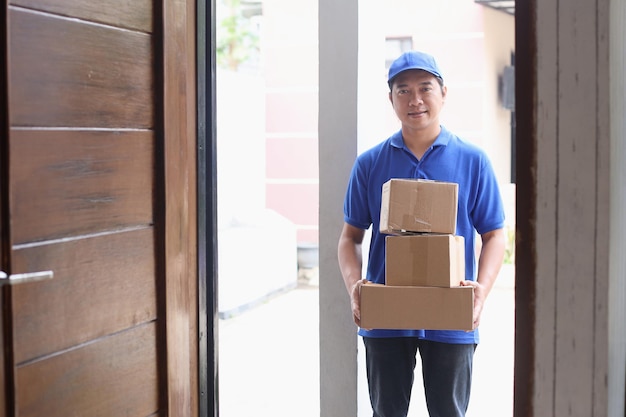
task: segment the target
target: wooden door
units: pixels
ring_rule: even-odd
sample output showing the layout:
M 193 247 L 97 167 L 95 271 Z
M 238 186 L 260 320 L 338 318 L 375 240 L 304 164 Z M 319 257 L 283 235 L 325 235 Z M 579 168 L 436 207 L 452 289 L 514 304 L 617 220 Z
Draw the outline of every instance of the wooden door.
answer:
M 194 415 L 194 306 L 193 201 L 193 118 L 179 112 L 193 112 L 193 89 L 185 90 L 193 82 L 191 33 L 187 22 L 194 22 L 187 2 L 172 6 L 151 0 L 12 0 L 4 6 L 7 35 L 4 71 L 7 109 L 2 134 L 2 234 L 3 268 L 11 274 L 53 270 L 54 279 L 4 287 L 4 322 L 5 408 L 7 415 L 26 417 Z M 176 109 L 167 122 L 164 113 Z

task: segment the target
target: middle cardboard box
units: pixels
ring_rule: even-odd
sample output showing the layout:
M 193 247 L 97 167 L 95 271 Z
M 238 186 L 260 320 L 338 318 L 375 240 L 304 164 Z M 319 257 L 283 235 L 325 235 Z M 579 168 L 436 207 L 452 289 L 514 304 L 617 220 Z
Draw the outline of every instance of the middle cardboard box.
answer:
M 465 252 L 463 236 L 457 236 L 446 234 L 420 234 L 416 235 L 390 235 L 386 237 L 385 268 L 385 284 L 389 286 L 413 286 L 436 287 L 457 287 L 465 278 Z

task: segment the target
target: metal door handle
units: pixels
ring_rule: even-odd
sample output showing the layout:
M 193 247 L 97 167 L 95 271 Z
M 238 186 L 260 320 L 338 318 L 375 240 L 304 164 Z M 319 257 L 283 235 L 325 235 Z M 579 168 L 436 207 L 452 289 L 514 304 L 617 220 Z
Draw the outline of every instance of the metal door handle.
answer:
M 0 285 L 11 285 L 23 283 L 27 283 L 36 282 L 53 278 L 53 271 L 43 271 L 27 273 L 15 274 L 7 275 L 4 271 L 0 271 Z

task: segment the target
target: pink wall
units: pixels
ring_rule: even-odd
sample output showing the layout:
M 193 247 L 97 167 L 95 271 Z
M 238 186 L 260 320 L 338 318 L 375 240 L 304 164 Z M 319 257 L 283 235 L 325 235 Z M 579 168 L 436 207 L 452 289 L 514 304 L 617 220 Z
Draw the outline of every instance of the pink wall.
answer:
M 317 18 L 317 1 L 305 0 L 295 2 L 288 0 L 266 0 L 263 4 L 263 25 L 262 54 L 264 58 L 264 74 L 266 81 L 266 205 L 294 222 L 297 228 L 298 243 L 318 243 L 318 214 L 319 202 L 317 134 L 318 126 L 318 87 Z

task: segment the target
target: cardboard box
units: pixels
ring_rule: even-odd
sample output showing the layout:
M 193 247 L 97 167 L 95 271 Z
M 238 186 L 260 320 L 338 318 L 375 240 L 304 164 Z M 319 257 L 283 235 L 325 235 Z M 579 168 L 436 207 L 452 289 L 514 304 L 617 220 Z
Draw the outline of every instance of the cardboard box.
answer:
M 379 232 L 389 234 L 400 234 L 408 232 L 439 233 L 444 234 L 455 234 L 458 202 L 458 184 L 454 183 L 415 179 L 391 179 L 382 186 L 382 196 Z
M 422 286 L 449 287 L 459 286 L 461 281 L 465 279 L 465 252 L 463 236 L 428 234 L 422 235 L 386 236 L 386 262 L 385 277 L 387 285 L 400 286 Z
M 472 330 L 473 322 L 473 286 L 448 288 L 392 286 L 368 283 L 361 286 L 361 327 L 367 329 L 419 329 L 442 330 Z

